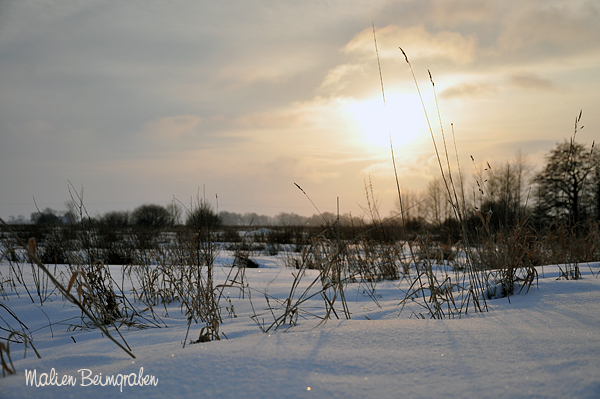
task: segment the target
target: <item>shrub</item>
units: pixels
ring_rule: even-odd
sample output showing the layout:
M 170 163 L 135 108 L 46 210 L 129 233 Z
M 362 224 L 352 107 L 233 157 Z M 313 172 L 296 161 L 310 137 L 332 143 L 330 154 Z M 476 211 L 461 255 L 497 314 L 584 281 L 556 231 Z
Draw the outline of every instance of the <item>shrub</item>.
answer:
M 133 211 L 131 216 L 133 224 L 140 226 L 159 228 L 166 227 L 171 219 L 169 211 L 165 208 L 159 205 L 150 204 L 146 204 L 138 207 Z
M 221 220 L 219 216 L 215 213 L 209 203 L 205 202 L 201 202 L 198 207 L 194 209 L 189 213 L 186 221 L 186 225 L 195 229 L 196 230 L 209 230 L 213 231 L 221 226 Z
M 108 226 L 121 227 L 127 226 L 129 221 L 129 213 L 125 211 L 112 211 L 103 215 L 100 219 L 100 223 Z

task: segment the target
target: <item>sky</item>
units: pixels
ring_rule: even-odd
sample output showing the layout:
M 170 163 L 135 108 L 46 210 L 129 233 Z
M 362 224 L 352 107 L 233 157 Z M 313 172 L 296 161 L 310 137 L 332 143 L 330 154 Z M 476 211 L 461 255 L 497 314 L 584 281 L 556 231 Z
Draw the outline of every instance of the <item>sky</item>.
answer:
M 417 193 L 440 174 L 431 134 L 442 149 L 440 120 L 453 158 L 452 127 L 463 174 L 472 175 L 476 164 L 500 164 L 514 159 L 519 151 L 539 170 L 549 149 L 573 135 L 575 117 L 583 110 L 578 140 L 589 145 L 598 137 L 600 122 L 600 5 L 595 1 L 490 1 L 452 0 L 387 1 L 337 0 L 313 2 L 273 0 L 79 2 L 59 1 L 0 2 L 0 217 L 28 215 L 40 208 L 63 210 L 73 191 L 83 192 L 84 203 L 91 217 L 113 210 L 129 210 L 146 203 L 166 205 L 175 199 L 188 207 L 200 197 L 221 211 L 274 215 L 286 211 L 309 216 L 316 212 L 336 212 L 338 197 L 340 212 L 359 216 L 366 206 L 365 185 L 371 185 L 383 215 L 396 208 L 397 193 L 390 147 L 391 136 L 400 187 Z M 406 52 L 414 71 L 421 97 L 400 48 Z M 381 80 L 373 33 L 374 26 L 381 71 Z

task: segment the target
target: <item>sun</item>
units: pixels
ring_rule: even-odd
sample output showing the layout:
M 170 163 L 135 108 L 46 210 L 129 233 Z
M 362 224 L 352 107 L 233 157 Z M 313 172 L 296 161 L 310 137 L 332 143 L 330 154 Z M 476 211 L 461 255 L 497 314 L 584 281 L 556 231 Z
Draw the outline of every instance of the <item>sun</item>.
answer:
M 385 106 L 381 97 L 377 99 L 357 100 L 348 104 L 348 111 L 351 119 L 354 119 L 361 144 L 380 148 L 390 149 L 390 135 L 394 147 L 411 143 L 416 139 L 426 126 L 426 122 L 419 98 L 415 95 L 401 94 L 392 94 L 387 96 Z

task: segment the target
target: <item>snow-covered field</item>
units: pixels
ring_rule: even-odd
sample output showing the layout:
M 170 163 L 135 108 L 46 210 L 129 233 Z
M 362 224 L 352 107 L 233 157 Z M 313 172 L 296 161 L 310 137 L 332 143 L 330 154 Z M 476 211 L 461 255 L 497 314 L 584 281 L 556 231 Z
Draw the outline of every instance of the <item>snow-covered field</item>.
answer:
M 523 397 L 556 398 L 600 398 L 600 278 L 593 277 L 590 268 L 597 274 L 600 264 L 582 265 L 583 278 L 576 281 L 557 280 L 558 268 L 554 266 L 539 267 L 540 282 L 525 294 L 488 301 L 489 312 L 468 314 L 460 318 L 441 320 L 409 318 L 411 313 L 406 310 L 399 315 L 398 303 L 403 296 L 394 282 L 378 283 L 375 293 L 379 308 L 358 284 L 347 286 L 346 297 L 353 319 L 334 318 L 319 326 L 316 318 L 299 318 L 297 326 L 264 333 L 250 317 L 253 313 L 247 295 L 242 300 L 237 289 L 228 293 L 237 318 L 224 309 L 221 331 L 228 339 L 182 346 L 186 334 L 187 322 L 174 303 L 164 319 L 169 328 L 132 329 L 121 332 L 137 358 L 132 359 L 96 329 L 67 331 L 67 324 L 48 325 L 48 319 L 55 323 L 80 313 L 56 295 L 42 305 L 34 305 L 26 294 L 4 301 L 21 319 L 33 333 L 34 343 L 42 358 L 38 359 L 30 348 L 23 359 L 23 345 L 11 344 L 11 355 L 17 374 L 0 379 L 0 398 L 137 397 L 160 398 L 196 397 L 201 398 L 396 398 L 428 397 L 511 398 Z M 280 267 L 276 258 L 259 258 L 260 269 L 247 269 L 247 280 L 252 288 L 253 305 L 267 325 L 273 318 L 261 292 L 280 298 L 287 297 L 295 270 Z M 306 311 L 322 312 L 322 301 L 306 302 Z M 52 382 L 44 387 L 27 382 L 26 371 L 36 371 L 36 383 Z M 197 339 L 201 326 L 193 324 L 188 339 Z M 219 265 L 216 273 L 222 278 L 231 268 Z M 100 384 L 112 377 L 113 384 L 93 385 L 94 375 Z M 63 379 L 72 381 L 72 385 L 57 386 Z M 150 385 L 129 385 L 140 381 Z M 311 271 L 303 281 L 312 280 Z

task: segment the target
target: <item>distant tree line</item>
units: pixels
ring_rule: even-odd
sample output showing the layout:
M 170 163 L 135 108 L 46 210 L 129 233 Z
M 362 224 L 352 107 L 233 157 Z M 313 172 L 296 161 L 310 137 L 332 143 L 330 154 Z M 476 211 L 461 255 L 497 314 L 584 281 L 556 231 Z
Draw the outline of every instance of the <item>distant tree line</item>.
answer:
M 292 213 L 282 212 L 275 216 L 260 215 L 256 213 L 238 213 L 222 211 L 217 214 L 208 203 L 203 203 L 189 211 L 183 211 L 182 207 L 176 204 L 171 204 L 164 206 L 153 204 L 146 204 L 138 206 L 132 211 L 110 211 L 100 216 L 90 218 L 93 222 L 103 225 L 118 227 L 139 226 L 158 228 L 181 225 L 186 225 L 191 227 L 208 225 L 217 226 L 261 227 L 266 226 L 318 226 L 336 223 L 337 217 L 334 213 L 326 212 L 307 217 Z M 31 223 L 39 225 L 65 225 L 77 223 L 79 219 L 69 211 L 62 214 L 47 207 L 44 211 L 32 213 L 31 218 Z M 345 214 L 340 216 L 340 225 L 346 225 L 362 222 L 362 219 Z M 21 223 L 26 222 L 22 217 Z
M 453 176 L 454 185 L 459 188 L 455 194 L 438 180 L 433 180 L 424 191 L 417 193 L 408 191 L 402 193 L 404 216 L 398 218 L 399 208 L 392 223 L 401 224 L 410 231 L 450 230 L 459 228 L 456 215 L 448 196 L 452 195 L 466 209 L 470 210 L 467 222 L 468 226 L 476 226 L 483 220 L 491 230 L 496 230 L 510 227 L 520 223 L 529 223 L 538 228 L 547 228 L 558 223 L 574 226 L 600 222 L 600 156 L 593 145 L 587 146 L 572 139 L 557 144 L 547 155 L 543 168 L 536 173 L 523 156 L 518 155 L 514 161 L 493 165 L 487 164 L 470 179 L 475 183 L 468 185 L 473 189 L 462 189 L 467 186 L 460 176 Z M 341 226 L 354 226 L 384 222 L 374 202 L 370 201 L 363 218 L 345 214 L 340 216 L 327 212 L 307 217 L 292 213 L 280 213 L 275 216 L 267 216 L 254 213 L 238 213 L 222 211 L 217 214 L 207 202 L 201 202 L 190 211 L 174 202 L 165 206 L 153 204 L 140 205 L 132 211 L 112 211 L 89 219 L 98 224 L 109 226 L 139 226 L 155 228 L 183 225 L 192 227 L 245 226 L 314 226 L 333 225 L 339 220 Z M 30 220 L 33 225 L 65 225 L 78 223 L 80 219 L 73 204 L 67 204 L 67 212 L 60 213 L 49 208 L 33 213 Z M 24 217 L 8 219 L 14 223 L 25 223 Z
M 255 213 L 246 213 L 242 214 L 223 211 L 218 214 L 224 225 L 235 226 L 319 226 L 337 223 L 338 216 L 329 212 L 325 212 L 307 217 L 292 213 L 288 213 L 282 212 L 274 216 L 259 215 Z M 344 214 L 339 217 L 340 225 L 345 225 L 358 224 L 363 222 L 362 218 L 353 217 L 349 214 Z

